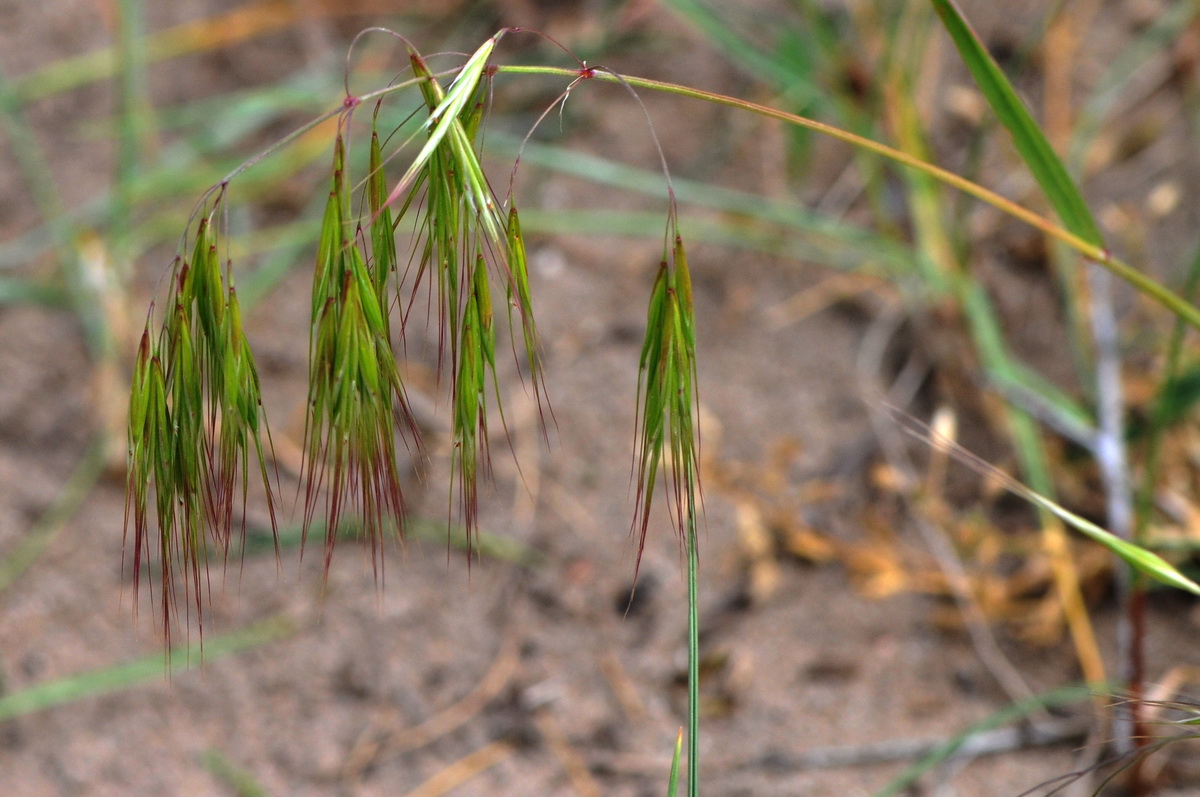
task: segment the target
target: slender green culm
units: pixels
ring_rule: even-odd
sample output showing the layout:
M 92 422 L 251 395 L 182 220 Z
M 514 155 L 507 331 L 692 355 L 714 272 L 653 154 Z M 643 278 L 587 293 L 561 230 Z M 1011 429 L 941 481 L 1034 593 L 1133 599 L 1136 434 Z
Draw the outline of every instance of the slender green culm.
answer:
M 686 540 L 688 599 L 688 797 L 697 797 L 699 790 L 699 762 L 700 662 L 698 592 L 699 564 L 694 495 L 690 490 L 688 496 L 688 514 L 686 522 Z

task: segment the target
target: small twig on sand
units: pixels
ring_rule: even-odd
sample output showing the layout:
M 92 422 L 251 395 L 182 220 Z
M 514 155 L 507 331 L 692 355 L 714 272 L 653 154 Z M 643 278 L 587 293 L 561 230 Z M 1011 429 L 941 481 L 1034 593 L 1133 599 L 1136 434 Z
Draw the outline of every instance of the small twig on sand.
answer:
M 741 761 L 712 759 L 704 766 L 712 774 L 750 771 L 783 774 L 824 769 L 855 767 L 909 761 L 932 755 L 954 743 L 953 739 L 898 739 L 853 746 L 822 747 L 801 752 L 785 754 L 775 751 Z M 1028 749 L 1077 742 L 1086 737 L 1090 722 L 1077 720 L 1053 720 L 1036 725 L 1025 724 L 982 731 L 967 737 L 943 760 L 952 760 L 1010 753 Z M 588 756 L 593 770 L 620 775 L 658 775 L 668 770 L 671 762 L 669 757 L 660 755 L 652 756 L 591 751 Z
M 422 747 L 464 725 L 502 692 L 513 676 L 520 659 L 518 634 L 511 628 L 504 630 L 499 649 L 490 668 L 472 691 L 453 705 L 412 728 L 376 727 L 365 732 L 347 755 L 340 774 L 344 781 L 354 781 L 382 754 L 387 753 L 395 755 Z
M 441 797 L 487 769 L 499 763 L 513 754 L 517 748 L 511 743 L 506 741 L 495 741 L 451 764 L 428 779 L 415 789 L 407 793 L 404 797 Z

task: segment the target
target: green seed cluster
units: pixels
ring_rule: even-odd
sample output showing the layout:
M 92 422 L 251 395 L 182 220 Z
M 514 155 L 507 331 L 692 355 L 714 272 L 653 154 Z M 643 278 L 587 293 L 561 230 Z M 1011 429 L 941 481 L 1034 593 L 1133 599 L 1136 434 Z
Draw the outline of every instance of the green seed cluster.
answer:
M 664 251 L 649 303 L 646 333 L 639 361 L 638 405 L 639 411 L 637 467 L 638 492 L 634 529 L 638 536 L 638 557 L 639 563 L 649 525 L 653 492 L 665 453 L 669 451 L 671 468 L 670 491 L 673 518 L 681 540 L 693 529 L 699 483 L 696 373 L 695 326 L 691 279 L 681 238 L 676 231 L 672 248 Z
M 324 492 L 325 563 L 328 567 L 343 515 L 348 509 L 362 518 L 362 527 L 374 557 L 378 553 L 388 523 L 402 519 L 404 507 L 395 449 L 395 406 L 410 429 L 415 429 L 392 348 L 389 312 L 389 276 L 396 267 L 390 215 L 384 205 L 383 171 L 374 171 L 366 186 L 374 210 L 370 253 L 366 252 L 361 227 L 351 229 L 343 140 L 340 135 L 335 144 L 332 185 L 323 218 L 314 273 L 309 361 L 308 422 L 305 435 L 306 472 L 304 529 L 307 535 Z M 372 162 L 380 161 L 377 135 L 372 137 Z
M 191 260 L 176 259 L 168 312 L 157 336 L 147 327 L 141 339 L 132 386 L 128 426 L 129 470 L 126 525 L 134 528 L 134 569 L 136 575 L 151 556 L 150 495 L 155 494 L 153 510 L 158 531 L 157 550 L 161 570 L 163 627 L 169 635 L 174 598 L 171 579 L 177 565 L 186 573 L 185 591 L 202 624 L 202 598 L 206 585 L 201 576 L 207 562 L 209 533 L 223 557 L 229 554 L 235 505 L 245 503 L 249 480 L 251 450 L 266 491 L 273 525 L 275 516 L 261 431 L 265 430 L 259 380 L 250 348 L 243 331 L 239 307 L 231 276 L 223 278 L 214 223 L 216 207 L 199 221 Z
M 427 113 L 422 147 L 392 191 L 388 191 L 376 107 L 370 143 L 369 173 L 361 186 L 370 217 L 352 214 L 345 135 L 359 101 L 346 102 L 335 143 L 331 179 L 313 273 L 306 424 L 303 447 L 304 539 L 314 524 L 324 526 L 326 570 L 344 517 L 357 518 L 377 567 L 386 529 L 402 529 L 405 507 L 396 449 L 398 439 L 418 450 L 421 444 L 393 347 L 403 336 L 403 320 L 423 283 L 436 298 L 441 368 L 451 373 L 454 478 L 469 544 L 477 522 L 477 482 L 487 463 L 489 392 L 499 408 L 493 294 L 503 284 L 512 333 L 519 324 L 535 392 L 540 396 L 540 366 L 525 248 L 516 209 L 504 216 L 483 172 L 476 148 L 486 97 L 485 66 L 499 36 L 486 41 L 444 89 L 415 50 L 409 53 Z M 188 575 L 185 593 L 200 615 L 210 536 L 223 556 L 229 554 L 237 497 L 245 504 L 252 451 L 276 521 L 264 447 L 261 391 L 228 270 L 222 275 L 214 220 L 227 183 L 214 189 L 213 207 L 199 222 L 192 259 L 177 258 L 170 305 L 156 336 L 147 324 L 139 352 L 130 406 L 127 526 L 133 527 L 135 580 L 151 556 L 151 519 L 158 528 L 164 629 L 171 634 L 174 571 L 181 566 Z M 403 298 L 395 229 L 410 211 L 417 237 L 410 260 L 417 265 L 411 296 Z M 403 308 L 398 330 L 393 330 L 392 306 Z
M 423 240 L 416 282 L 434 280 L 442 347 L 441 364 L 449 363 L 452 376 L 454 467 L 461 513 L 469 540 L 477 519 L 477 481 L 488 460 L 488 385 L 499 403 L 495 356 L 496 340 L 492 301 L 493 279 L 502 281 L 508 299 L 510 330 L 518 319 L 535 392 L 541 382 L 538 349 L 524 244 L 516 209 L 511 207 L 507 220 L 500 213 L 480 163 L 476 147 L 488 88 L 481 78 L 485 61 L 472 58 L 447 91 L 442 88 L 418 52 L 409 52 L 414 76 L 426 79 L 420 85 L 432 123 L 424 152 L 428 154 L 422 169 L 402 179 L 397 191 L 409 184 L 401 215 L 425 196 L 418 224 Z

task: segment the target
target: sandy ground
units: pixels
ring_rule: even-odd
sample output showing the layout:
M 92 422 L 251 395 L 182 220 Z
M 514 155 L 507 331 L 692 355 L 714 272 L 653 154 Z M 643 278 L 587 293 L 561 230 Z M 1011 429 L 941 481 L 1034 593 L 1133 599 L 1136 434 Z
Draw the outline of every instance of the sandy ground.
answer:
M 318 558 L 252 552 L 215 582 L 203 665 L 0 723 L 0 770 L 6 795 L 222 795 L 238 793 L 222 768 L 244 770 L 274 795 L 661 795 L 672 745 L 685 716 L 686 592 L 674 533 L 661 517 L 650 531 L 635 602 L 627 605 L 633 574 L 629 472 L 637 362 L 647 292 L 659 257 L 654 240 L 534 236 L 531 259 L 555 422 L 549 450 L 540 444 L 536 409 L 510 363 L 502 367 L 510 430 L 522 477 L 501 434 L 493 442 L 494 484 L 482 498 L 481 528 L 535 549 L 537 563 L 515 564 L 486 556 L 470 564 L 435 537 L 387 547 L 382 589 L 352 543 L 342 546 L 323 584 Z M 798 523 L 845 544 L 879 539 L 870 522 L 888 524 L 895 543 L 924 550 L 895 502 L 878 496 L 863 465 L 877 456 L 863 394 L 874 386 L 858 360 L 879 305 L 844 302 L 786 324 L 771 309 L 828 278 L 828 270 L 710 246 L 691 246 L 699 321 L 700 383 L 708 473 L 701 595 L 706 710 L 701 741 L 705 792 L 714 795 L 868 795 L 885 785 L 907 762 L 814 768 L 830 751 L 946 738 L 1008 704 L 966 635 L 934 624 L 934 601 L 908 592 L 871 600 L 848 564 L 780 560 L 771 591 L 753 595 L 737 518 L 749 508 L 787 505 Z M 0 593 L 0 689 L 9 692 L 156 654 L 161 644 L 148 604 L 132 619 L 129 567 L 122 571 L 122 474 L 107 471 L 30 570 Z M 74 315 L 60 308 L 0 305 L 0 557 L 15 549 L 57 500 L 109 409 Z M 310 22 L 223 53 L 161 64 L 153 69 L 153 97 L 164 105 L 270 79 L 319 56 L 373 17 Z M 646 101 L 677 172 L 767 193 L 774 189 L 769 137 L 718 111 L 651 96 Z M 249 320 L 280 450 L 297 443 L 304 392 L 309 277 L 302 266 L 277 287 Z M 100 85 L 35 103 L 29 114 L 67 203 L 75 208 L 108 185 L 112 149 L 93 124 L 108 114 L 112 92 Z M 108 43 L 104 3 L 68 0 L 38 3 L 0 2 L 0 63 L 10 76 Z M 737 93 L 745 81 L 663 10 L 631 2 L 624 33 L 663 43 L 663 53 L 620 49 L 615 68 Z M 1065 743 L 951 764 L 923 781 L 927 795 L 1013 795 L 1078 767 L 1081 737 Z M 653 169 L 653 149 L 638 116 L 611 88 L 572 96 L 565 137 L 585 150 Z M 523 175 L 526 207 L 657 207 L 661 204 L 531 169 Z M 1150 649 L 1154 673 L 1198 659 L 1192 610 L 1185 600 L 1155 602 Z M 1067 643 L 1031 648 L 1000 630 L 999 647 L 1037 691 L 1075 682 L 1080 673 Z M 430 422 L 430 459 L 407 479 L 417 515 L 435 521 L 446 515 L 447 448 L 444 405 Z M 16 237 L 38 223 L 11 151 L 0 149 L 0 234 Z M 480 14 L 474 28 L 523 9 L 564 37 L 595 29 L 588 2 L 561 15 L 516 0 Z M 438 407 L 432 355 L 416 341 L 411 355 L 418 399 Z M 167 257 L 136 264 L 133 326 Z M 151 29 L 233 7 L 212 0 L 177 11 L 154 8 Z M 786 444 L 794 453 L 780 469 L 776 500 L 752 472 Z M 247 627 L 276 638 L 221 656 L 219 639 Z M 802 506 L 802 496 L 832 482 L 840 494 Z M 1095 619 L 1104 644 L 1111 648 L 1112 617 L 1102 608 Z M 287 508 L 296 484 L 283 463 Z M 830 148 L 830 178 L 846 155 Z M 35 260 L 18 273 L 45 273 L 48 264 Z M 683 233 L 706 217 L 684 213 Z M 726 150 L 715 163 L 706 147 L 715 141 Z M 251 526 L 263 523 L 262 506 L 250 509 Z

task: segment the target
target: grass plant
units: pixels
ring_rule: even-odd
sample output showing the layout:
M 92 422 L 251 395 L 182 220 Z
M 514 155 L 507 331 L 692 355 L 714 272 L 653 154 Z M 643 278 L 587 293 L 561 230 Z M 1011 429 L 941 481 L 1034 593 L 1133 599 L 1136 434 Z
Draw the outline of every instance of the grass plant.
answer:
M 185 124 L 188 112 L 151 114 L 144 95 L 147 63 L 288 24 L 287 4 L 259 3 L 229 15 L 146 37 L 138 0 L 122 0 L 119 46 L 0 85 L 0 116 L 47 223 L 0 252 L 0 267 L 53 247 L 64 262 L 62 284 L 0 276 L 0 302 L 68 302 L 79 316 L 97 360 L 112 360 L 116 335 L 87 275 L 79 230 L 110 211 L 108 249 L 132 259 L 186 227 L 165 291 L 151 309 L 138 347 L 128 419 L 127 551 L 137 580 L 154 561 L 164 638 L 204 615 L 210 564 L 263 541 L 241 519 L 257 481 L 265 492 L 275 555 L 316 533 L 327 571 L 340 538 L 364 535 L 377 568 L 385 534 L 413 532 L 397 468 L 397 445 L 423 449 L 398 361 L 412 311 L 425 296 L 437 321 L 440 379 L 449 387 L 454 454 L 447 517 L 468 553 L 494 550 L 532 563 L 529 551 L 505 549 L 477 526 L 478 483 L 489 472 L 489 420 L 505 425 L 497 372 L 498 315 L 506 321 L 512 349 L 547 424 L 549 417 L 525 238 L 530 231 L 603 231 L 663 239 L 663 255 L 652 280 L 638 370 L 634 451 L 636 576 L 656 494 L 664 494 L 686 568 L 689 640 L 686 789 L 700 791 L 698 611 L 700 484 L 696 324 L 680 218 L 692 206 L 721 213 L 719 222 L 689 231 L 689 242 L 704 241 L 804 258 L 890 280 L 904 291 L 915 315 L 939 304 L 952 306 L 989 386 L 1010 400 L 997 415 L 1019 462 L 1019 482 L 896 412 L 895 420 L 1035 505 L 1060 607 L 1089 687 L 1017 704 L 958 737 L 894 781 L 882 793 L 899 793 L 979 730 L 1112 685 L 1099 654 L 1069 550 L 1067 526 L 1109 549 L 1129 575 L 1124 601 L 1130 629 L 1116 689 L 1140 693 L 1146 579 L 1200 595 L 1200 587 L 1165 558 L 1150 533 L 1162 442 L 1197 397 L 1183 343 L 1187 327 L 1200 327 L 1194 296 L 1198 265 L 1178 291 L 1113 253 L 1078 186 L 1088 145 L 1120 96 L 1122 75 L 1195 17 L 1182 3 L 1141 35 L 1083 104 L 1065 158 L 951 0 L 868 5 L 846 20 L 807 0 L 768 48 L 699 0 L 665 1 L 777 95 L 770 105 L 588 66 L 509 65 L 497 57 L 497 45 L 520 30 L 501 30 L 460 61 L 427 58 L 403 38 L 409 74 L 375 90 L 346 96 L 324 112 L 312 99 L 337 92 L 337 75 L 303 75 L 267 90 L 221 99 L 215 137 L 194 136 L 157 165 L 138 157 L 159 128 Z M 874 223 L 864 227 L 790 203 L 644 171 L 492 131 L 489 152 L 666 199 L 665 220 L 652 214 L 517 210 L 515 197 L 496 193 L 481 156 L 494 80 L 502 76 L 565 80 L 562 100 L 594 81 L 720 105 L 789 127 L 791 156 L 802 167 L 818 134 L 850 144 Z M 986 204 L 1054 240 L 1079 391 L 1054 386 L 1019 359 L 983 280 L 972 272 L 967 230 L 974 202 Z M 292 257 L 315 239 L 301 522 L 295 529 L 277 527 L 278 482 L 255 361 L 241 323 L 243 311 L 289 269 Z M 938 166 L 917 103 L 921 49 L 933 36 L 938 19 L 1055 216 L 984 186 L 970 159 L 963 174 Z M 112 195 L 79 212 L 65 212 L 22 113 L 25 103 L 107 75 L 119 78 L 118 169 Z M 1174 318 L 1147 432 L 1139 440 L 1128 430 L 1117 322 L 1103 279 L 1117 277 Z M 232 195 L 253 196 L 329 152 L 333 153 L 323 214 L 246 237 L 234 236 Z M 1095 523 L 1056 499 L 1055 459 L 1045 440 L 1047 427 L 1082 444 L 1101 470 L 1108 520 Z M 139 681 L 150 671 L 143 663 L 0 698 L 0 719 Z M 227 176 L 207 190 L 188 219 L 167 213 L 129 224 L 139 205 L 201 190 L 210 182 L 204 159 L 220 152 Z M 297 111 L 315 117 L 259 156 L 227 155 L 229 143 L 261 132 Z M 98 477 L 100 457 L 92 451 L 43 525 L 49 535 Z M 16 579 L 45 545 L 40 534 L 0 564 L 0 590 Z M 273 625 L 255 635 L 208 639 L 206 653 L 230 652 L 283 633 Z M 208 764 L 247 794 L 259 791 L 229 760 L 214 752 Z M 1116 732 L 1134 754 L 1145 726 L 1135 707 Z M 283 242 L 275 258 L 234 278 L 234 261 Z M 682 730 L 668 777 L 668 794 L 676 794 L 683 753 Z M 900 184 L 906 214 L 895 214 L 888 192 Z M 373 29 L 354 48 L 396 34 Z M 387 81 L 383 71 L 369 70 L 354 81 Z M 969 146 L 978 154 L 990 127 L 985 124 Z M 192 652 L 172 653 L 170 667 L 191 661 Z M 1144 464 L 1140 481 L 1130 474 L 1139 453 Z M 1145 791 L 1134 767 L 1131 788 Z
M 415 284 L 434 297 L 443 367 L 450 375 L 458 511 L 470 539 L 477 522 L 478 480 L 487 462 L 488 393 L 495 392 L 494 280 L 498 280 L 510 305 L 509 325 L 519 329 L 533 390 L 539 392 L 539 355 L 523 237 L 512 196 L 496 197 L 477 154 L 490 82 L 497 75 L 559 76 L 572 82 L 560 99 L 585 81 L 597 80 L 724 105 L 835 138 L 909 170 L 914 206 L 936 213 L 938 183 L 960 190 L 1038 229 L 1118 277 L 1192 326 L 1200 326 L 1200 314 L 1191 303 L 1111 254 L 1074 182 L 1006 78 L 952 4 L 935 0 L 932 6 L 1061 222 L 1053 220 L 928 161 L 928 149 L 900 103 L 900 149 L 885 145 L 850 128 L 878 135 L 871 116 L 842 128 L 741 99 L 588 67 L 506 66 L 491 62 L 503 30 L 449 72 L 448 87 L 407 40 L 412 79 L 362 96 L 347 94 L 341 106 L 290 137 L 297 139 L 326 119 L 338 118 L 331 189 L 320 231 L 313 290 L 304 523 L 307 530 L 322 505 L 327 570 L 343 513 L 358 514 L 376 556 L 382 529 L 403 524 L 404 504 L 395 467 L 393 406 L 414 447 L 420 447 L 392 353 L 393 333 L 400 334 L 413 295 L 399 295 L 400 329 L 393 331 L 388 310 L 400 275 L 394 229 L 406 217 L 417 231 Z M 164 626 L 170 632 L 171 561 L 178 558 L 190 574 L 185 589 L 199 616 L 205 527 L 214 527 L 219 550 L 228 552 L 233 486 L 242 482 L 252 450 L 268 493 L 271 487 L 263 453 L 256 377 L 237 317 L 236 294 L 225 289 L 216 257 L 216 211 L 240 166 L 204 204 L 191 261 L 177 258 L 173 314 L 144 334 L 131 410 L 130 504 L 135 532 L 135 572 L 147 544 L 150 485 L 157 496 Z M 633 531 L 641 558 L 659 473 L 669 471 L 667 496 L 687 567 L 689 619 L 688 791 L 698 793 L 698 651 L 697 612 L 699 476 L 695 328 L 690 275 L 679 229 L 675 194 L 668 176 L 665 188 L 669 200 L 663 257 L 651 290 L 639 371 L 635 473 L 637 492 Z M 1071 512 L 1043 494 L 1052 487 L 1031 416 L 1016 410 L 1009 416 L 1033 490 L 1010 480 L 1006 484 L 1041 510 L 1058 583 L 1089 677 L 1098 683 L 1103 671 L 1086 665 L 1096 660 L 1059 520 L 1106 546 L 1132 568 L 1169 585 L 1199 594 L 1200 588 L 1160 556 Z M 918 234 L 926 243 L 931 276 L 961 300 L 986 366 L 1004 382 L 1039 384 L 1008 353 L 993 312 L 979 285 L 964 272 L 933 216 L 917 217 Z M 417 150 L 390 191 L 383 175 L 409 141 L 385 155 L 377 122 L 384 100 L 413 86 L 423 98 L 419 128 L 409 139 Z M 346 155 L 355 110 L 366 102 L 375 102 L 367 175 L 354 185 Z M 356 185 L 366 197 L 358 216 L 351 209 Z M 182 472 L 163 467 L 172 458 L 184 464 Z M 1105 434 L 1119 434 L 1119 419 Z

